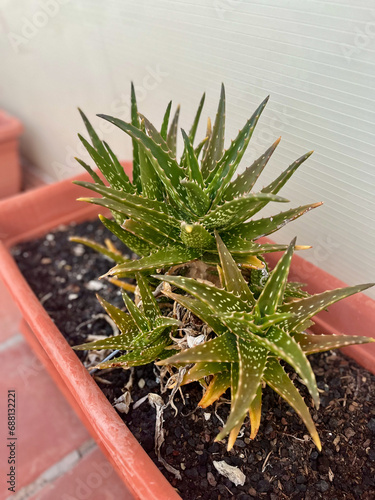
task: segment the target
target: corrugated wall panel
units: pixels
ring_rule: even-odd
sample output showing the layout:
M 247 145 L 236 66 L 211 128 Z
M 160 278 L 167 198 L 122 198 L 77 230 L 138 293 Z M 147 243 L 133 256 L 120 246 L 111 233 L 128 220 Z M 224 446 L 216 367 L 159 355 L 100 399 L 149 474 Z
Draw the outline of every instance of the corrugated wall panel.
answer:
M 228 142 L 265 96 L 271 93 L 271 99 L 254 135 L 250 148 L 243 161 L 243 168 L 281 134 L 282 141 L 258 185 L 266 184 L 295 159 L 308 150 L 315 149 L 315 153 L 284 189 L 283 193 L 294 205 L 323 200 L 325 205 L 286 227 L 274 237 L 278 242 L 287 241 L 298 233 L 300 243 L 311 243 L 315 248 L 304 253 L 304 257 L 351 284 L 375 279 L 374 169 L 375 137 L 375 4 L 370 0 L 343 0 L 339 2 L 281 0 L 192 0 L 188 1 L 114 0 L 103 2 L 96 0 L 39 0 L 14 2 L 1 0 L 0 28 L 4 35 L 0 40 L 1 67 L 0 104 L 22 118 L 27 128 L 23 143 L 23 151 L 46 174 L 55 179 L 71 175 L 76 171 L 73 156 L 83 154 L 75 133 L 83 130 L 75 108 L 78 104 L 91 116 L 100 111 L 128 118 L 129 81 L 133 79 L 137 87 L 141 109 L 153 120 L 160 122 L 163 109 L 170 98 L 182 104 L 182 126 L 188 127 L 202 92 L 207 91 L 206 112 L 214 114 L 221 81 L 225 82 L 228 96 L 227 129 Z M 123 158 L 130 156 L 130 141 L 97 120 L 96 125 Z M 47 21 L 43 23 L 41 12 L 47 12 Z

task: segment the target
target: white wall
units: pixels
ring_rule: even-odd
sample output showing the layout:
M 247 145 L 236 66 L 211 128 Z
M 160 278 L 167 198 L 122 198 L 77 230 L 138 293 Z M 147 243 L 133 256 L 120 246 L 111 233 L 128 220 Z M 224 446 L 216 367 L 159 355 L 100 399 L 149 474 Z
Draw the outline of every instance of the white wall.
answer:
M 375 4 L 370 0 L 321 1 L 317 0 L 177 0 L 173 1 L 119 0 L 18 0 L 0 0 L 0 106 L 19 116 L 27 127 L 22 142 L 23 153 L 48 177 L 54 180 L 76 174 L 73 156 L 81 154 L 76 132 L 83 130 L 76 108 L 80 105 L 92 118 L 98 111 L 128 118 L 129 81 L 133 79 L 137 87 L 141 110 L 156 122 L 160 121 L 162 111 L 169 99 L 182 104 L 182 126 L 188 127 L 202 92 L 207 91 L 206 111 L 213 115 L 222 81 L 226 84 L 228 104 L 227 121 L 228 140 L 234 135 L 254 109 L 268 93 L 272 96 L 243 163 L 243 168 L 281 134 L 282 140 L 260 183 L 266 183 L 301 154 L 314 148 L 316 152 L 282 192 L 296 205 L 323 200 L 325 205 L 283 229 L 275 238 L 278 242 L 290 240 L 297 233 L 300 243 L 312 243 L 315 249 L 304 253 L 304 257 L 350 284 L 375 280 L 374 182 L 375 122 L 374 90 L 375 78 Z M 130 157 L 130 141 L 119 132 L 111 130 L 105 136 L 121 157 Z

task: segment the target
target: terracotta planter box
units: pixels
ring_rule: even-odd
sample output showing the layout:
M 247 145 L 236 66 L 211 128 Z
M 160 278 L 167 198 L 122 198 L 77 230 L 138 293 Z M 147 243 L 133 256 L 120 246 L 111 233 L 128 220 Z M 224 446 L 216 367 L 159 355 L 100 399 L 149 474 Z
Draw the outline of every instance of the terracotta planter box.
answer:
M 18 140 L 23 128 L 21 122 L 15 118 L 0 110 L 0 198 L 10 196 L 19 192 L 21 188 L 21 170 L 18 149 Z
M 40 236 L 61 224 L 84 221 L 94 217 L 99 211 L 97 207 L 75 201 L 85 190 L 72 184 L 70 179 L 59 183 L 43 187 L 0 202 L 0 233 L 2 241 L 0 245 L 0 273 L 24 316 L 21 328 L 27 340 L 45 365 L 53 378 L 106 455 L 128 488 L 137 499 L 170 500 L 180 498 L 138 443 L 76 356 L 26 282 L 9 252 L 10 246 Z M 316 317 L 315 332 L 334 333 L 348 333 L 370 336 L 375 317 L 375 302 L 363 295 L 355 295 L 331 307 L 329 313 L 323 312 Z M 311 293 L 345 285 L 340 281 L 295 255 L 292 267 L 291 279 L 306 282 Z M 375 373 L 375 345 L 345 347 L 344 352 L 355 359 L 366 368 Z M 277 255 L 272 253 L 268 257 L 271 264 L 276 261 Z M 88 175 L 82 175 L 80 179 L 87 179 Z M 125 167 L 130 172 L 130 164 Z
M 151 460 L 118 415 L 77 357 L 34 294 L 25 280 L 9 252 L 9 248 L 18 243 L 38 237 L 62 224 L 92 219 L 100 211 L 95 206 L 75 201 L 85 190 L 72 184 L 71 179 L 46 186 L 0 201 L 0 274 L 24 316 L 21 329 L 29 343 L 65 396 L 135 498 L 145 500 L 176 500 L 180 497 Z M 78 177 L 82 180 L 90 180 L 87 174 Z M 131 167 L 128 163 L 125 170 L 130 171 Z

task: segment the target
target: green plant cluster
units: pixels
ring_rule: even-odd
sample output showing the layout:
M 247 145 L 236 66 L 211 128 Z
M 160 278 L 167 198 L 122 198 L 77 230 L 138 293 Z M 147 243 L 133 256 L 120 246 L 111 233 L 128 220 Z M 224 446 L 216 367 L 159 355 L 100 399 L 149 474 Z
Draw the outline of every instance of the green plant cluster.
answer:
M 312 296 L 301 290 L 301 284 L 287 282 L 293 251 L 310 247 L 296 245 L 294 240 L 288 245 L 259 242 L 259 238 L 270 234 L 322 203 L 313 203 L 278 213 L 271 217 L 255 218 L 269 202 L 287 202 L 277 194 L 295 171 L 312 153 L 307 153 L 293 163 L 271 183 L 258 192 L 253 191 L 255 183 L 277 146 L 279 139 L 238 176 L 234 177 L 268 98 L 264 100 L 228 147 L 224 150 L 225 116 L 225 93 L 223 85 L 213 127 L 208 119 L 206 137 L 194 145 L 205 96 L 201 100 L 189 134 L 182 130 L 183 151 L 179 161 L 176 156 L 179 107 L 171 120 L 171 102 L 167 108 L 159 130 L 138 110 L 133 86 L 131 87 L 131 123 L 105 115 L 98 115 L 130 135 L 133 145 L 133 177 L 132 182 L 108 144 L 100 139 L 84 114 L 81 113 L 92 143 L 79 136 L 101 175 L 79 158 L 79 163 L 91 174 L 93 182 L 76 182 L 101 196 L 81 199 L 108 209 L 113 217 L 100 216 L 101 221 L 117 238 L 141 258 L 134 260 L 127 259 L 111 245 L 106 246 L 79 238 L 73 238 L 101 252 L 116 263 L 106 274 L 117 280 L 135 275 L 141 298 L 137 306 L 124 292 L 127 313 L 99 298 L 103 307 L 117 325 L 122 334 L 107 339 L 77 346 L 76 349 L 117 349 L 124 352 L 118 357 L 100 364 L 98 368 L 135 366 L 152 362 L 186 369 L 182 384 L 201 380 L 207 388 L 199 405 L 205 407 L 213 403 L 230 387 L 231 409 L 227 422 L 216 438 L 220 440 L 229 435 L 228 450 L 232 447 L 248 412 L 250 416 L 252 439 L 257 435 L 261 413 L 262 387 L 267 384 L 289 403 L 302 419 L 319 449 L 321 444 L 307 405 L 285 370 L 285 364 L 291 365 L 307 388 L 317 408 L 319 404 L 317 385 L 307 355 L 351 344 L 370 342 L 370 337 L 315 335 L 305 331 L 313 325 L 312 317 L 335 302 L 368 288 L 369 284 L 333 290 Z M 200 344 L 180 351 L 174 339 L 182 325 L 176 319 L 162 314 L 155 296 L 160 293 L 168 300 L 177 303 L 202 320 L 211 332 L 209 338 Z M 269 270 L 262 255 L 276 251 L 286 251 L 273 270 Z M 217 285 L 208 282 L 198 263 L 217 272 Z M 194 278 L 178 274 L 180 270 L 196 267 Z

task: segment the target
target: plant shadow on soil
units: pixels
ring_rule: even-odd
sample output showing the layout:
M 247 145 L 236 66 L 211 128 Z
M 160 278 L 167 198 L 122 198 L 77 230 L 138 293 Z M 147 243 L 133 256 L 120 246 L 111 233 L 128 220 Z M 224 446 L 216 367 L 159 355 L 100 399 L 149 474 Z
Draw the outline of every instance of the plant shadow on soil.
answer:
M 264 391 L 262 406 L 262 421 L 256 440 L 249 441 L 250 425 L 247 418 L 232 451 L 228 453 L 224 442 L 214 443 L 214 439 L 229 413 L 229 405 L 225 403 L 204 409 L 197 407 L 203 393 L 198 382 L 182 388 L 184 403 L 180 393 L 176 393 L 174 401 L 178 414 L 170 405 L 164 412 L 165 441 L 161 448 L 162 457 L 182 474 L 182 481 L 178 480 L 159 463 L 154 451 L 155 410 L 146 400 L 135 409 L 131 405 L 128 414 L 120 413 L 121 417 L 158 467 L 185 500 L 234 499 L 240 500 L 265 499 L 358 499 L 371 500 L 375 498 L 375 377 L 338 351 L 309 356 L 322 398 L 319 412 L 309 406 L 323 444 L 322 453 L 317 451 L 299 417 L 279 396 L 267 387 Z M 95 296 L 95 291 L 118 307 L 123 307 L 121 292 L 107 281 L 97 281 L 98 277 L 109 269 L 111 262 L 89 249 L 68 241 L 68 236 L 84 236 L 99 242 L 112 236 L 97 220 L 77 225 L 64 226 L 40 239 L 20 244 L 13 249 L 13 254 L 23 274 L 55 323 L 71 346 L 85 342 L 87 335 L 112 335 L 112 328 L 103 318 L 91 319 L 104 312 Z M 135 368 L 131 396 L 134 403 L 151 392 L 159 394 L 167 403 L 169 392 L 160 394 L 160 387 L 153 365 Z M 129 379 L 129 371 L 116 369 L 99 376 L 107 382 L 96 381 L 111 403 L 122 394 L 125 385 Z M 223 461 L 240 469 L 247 477 L 244 486 L 237 486 L 216 471 L 212 461 Z M 306 388 L 298 382 L 299 388 L 306 401 L 310 402 Z M 88 353 L 79 351 L 77 355 L 83 360 Z

